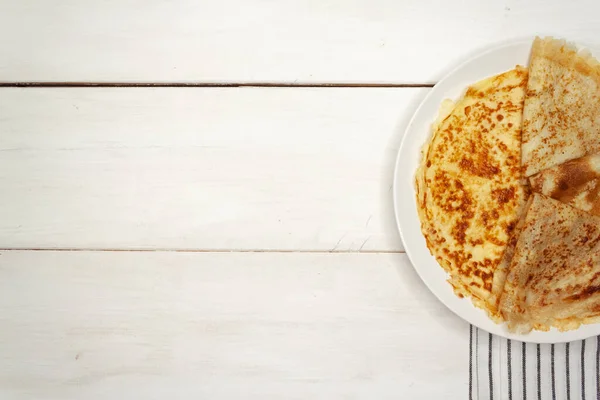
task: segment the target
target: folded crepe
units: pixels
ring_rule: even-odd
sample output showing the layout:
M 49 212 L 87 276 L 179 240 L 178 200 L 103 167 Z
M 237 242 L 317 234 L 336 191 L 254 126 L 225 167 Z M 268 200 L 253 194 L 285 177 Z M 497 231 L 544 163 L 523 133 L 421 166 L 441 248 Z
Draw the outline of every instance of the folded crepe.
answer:
M 562 41 L 550 38 L 542 39 L 536 38 L 533 45 L 529 69 L 529 76 L 524 104 L 521 163 L 526 178 L 543 170 L 586 155 L 600 153 L 600 64 L 586 52 L 579 51 Z
M 506 280 L 511 264 L 516 248 L 516 244 L 525 225 L 527 211 L 530 207 L 534 196 L 530 196 L 521 211 L 521 215 L 508 242 L 502 258 L 497 267 L 493 277 L 492 292 L 489 301 L 489 307 L 492 317 L 502 319 L 502 316 L 499 312 L 499 303 L 505 287 Z
M 600 218 L 535 192 L 531 198 L 526 211 L 519 226 L 518 238 L 510 243 L 506 254 L 510 260 L 499 304 L 499 312 L 508 323 L 509 330 L 527 334 L 532 329 L 545 330 L 555 327 L 561 330 L 575 329 L 583 323 L 591 323 L 600 321 Z
M 529 178 L 532 191 L 541 193 L 547 196 L 577 208 L 595 215 L 600 216 L 600 154 L 595 154 L 576 159 L 545 170 Z

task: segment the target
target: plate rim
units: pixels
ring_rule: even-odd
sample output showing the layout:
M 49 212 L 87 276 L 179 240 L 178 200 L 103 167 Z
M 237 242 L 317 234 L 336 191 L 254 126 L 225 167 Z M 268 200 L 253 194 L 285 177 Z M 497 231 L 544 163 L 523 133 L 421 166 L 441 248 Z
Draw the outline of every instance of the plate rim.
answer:
M 438 95 L 443 86 L 462 70 L 478 60 L 493 53 L 512 47 L 531 45 L 535 36 L 526 39 L 522 38 L 501 42 L 474 53 L 457 63 L 446 72 L 432 88 L 419 104 L 412 115 L 403 132 L 394 165 L 392 198 L 393 200 L 396 225 L 407 256 L 421 280 L 432 294 L 454 314 L 468 323 L 484 331 L 509 339 L 532 343 L 560 343 L 586 339 L 600 334 L 600 323 L 594 324 L 581 325 L 578 329 L 562 332 L 553 328 L 549 331 L 533 331 L 527 334 L 512 333 L 505 329 L 505 323 L 497 324 L 486 315 L 484 316 L 494 329 L 482 326 L 456 307 L 450 305 L 440 294 L 425 275 L 423 269 L 418 267 L 413 253 L 407 244 L 401 221 L 399 205 L 400 187 L 400 168 L 410 132 L 415 129 L 414 125 L 416 121 L 424 111 L 425 107 L 437 96 L 441 96 L 436 108 L 436 116 L 444 98 L 449 98 L 443 92 Z M 475 313 L 485 313 L 485 311 L 478 308 L 472 303 L 470 298 L 464 298 L 460 301 L 468 303 Z M 423 140 L 419 146 L 423 146 L 430 137 L 432 131 L 428 130 L 427 135 L 423 135 Z M 441 270 L 442 268 L 426 246 L 427 251 Z M 405 173 L 410 173 L 413 182 L 416 169 L 412 169 Z M 410 196 L 415 196 L 414 182 L 410 192 Z M 419 235 L 423 236 L 420 227 L 420 219 L 417 215 L 419 222 Z M 417 214 L 417 208 L 409 212 Z M 451 285 L 445 281 L 448 291 Z M 594 47 L 584 46 L 590 50 Z M 435 121 L 435 115 L 431 122 Z M 478 82 L 475 79 L 472 83 Z M 501 69 L 497 73 L 502 73 Z

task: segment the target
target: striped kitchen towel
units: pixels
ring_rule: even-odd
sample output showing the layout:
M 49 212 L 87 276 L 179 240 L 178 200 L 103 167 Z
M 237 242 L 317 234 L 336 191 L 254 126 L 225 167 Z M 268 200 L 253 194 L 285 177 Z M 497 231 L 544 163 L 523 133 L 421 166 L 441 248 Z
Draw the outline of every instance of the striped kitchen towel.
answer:
M 600 336 L 568 343 L 552 344 L 540 344 L 526 343 L 505 339 L 471 326 L 470 330 L 469 367 L 469 400 L 476 400 L 564 400 L 600 400 L 600 381 L 599 377 L 600 357 Z

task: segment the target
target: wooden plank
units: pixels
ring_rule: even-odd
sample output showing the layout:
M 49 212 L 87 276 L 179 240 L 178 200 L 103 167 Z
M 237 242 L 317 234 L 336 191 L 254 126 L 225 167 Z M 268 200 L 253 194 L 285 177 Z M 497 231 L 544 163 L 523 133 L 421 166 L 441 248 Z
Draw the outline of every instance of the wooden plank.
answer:
M 70 88 L 36 89 L 0 88 L 0 175 L 0 248 L 59 248 L 194 249 L 370 251 L 402 251 L 394 220 L 391 196 L 393 166 L 406 121 L 428 89 L 142 88 Z
M 57 252 L 7 251 L 0 258 L 0 398 L 64 400 L 122 398 L 157 399 L 171 398 L 250 399 L 415 399 L 466 398 L 468 390 L 468 325 L 440 304 L 423 285 L 403 254 L 354 254 L 119 252 Z
M 92 3 L 75 0 L 21 0 L 0 2 L 0 81 L 203 82 L 384 82 L 395 83 L 434 82 L 452 65 L 466 56 L 508 38 L 550 34 L 598 45 L 600 29 L 596 16 L 600 13 L 600 3 L 594 0 L 582 0 L 567 2 L 561 0 L 501 1 L 464 0 L 459 3 L 442 0 L 384 0 L 374 3 L 368 0 L 271 1 L 253 0 L 198 1 L 194 0 L 107 0 Z

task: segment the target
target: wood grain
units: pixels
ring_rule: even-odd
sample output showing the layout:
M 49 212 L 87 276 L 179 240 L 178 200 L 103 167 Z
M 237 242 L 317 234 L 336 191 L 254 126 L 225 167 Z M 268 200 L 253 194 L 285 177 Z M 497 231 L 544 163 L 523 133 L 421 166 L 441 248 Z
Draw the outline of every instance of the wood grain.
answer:
M 392 176 L 396 153 L 408 118 L 428 89 L 137 88 L 54 88 L 36 89 L 0 88 L 0 216 L 0 248 L 180 249 L 201 250 L 402 251 L 394 220 L 391 195 Z
M 416 399 L 465 398 L 468 390 L 468 327 L 428 293 L 403 254 L 290 254 L 87 252 L 32 252 L 10 251 L 0 254 L 0 397 L 15 399 L 95 399 L 118 398 L 155 399 L 238 398 L 285 399 Z
M 436 82 L 449 67 L 465 57 L 498 42 L 540 34 L 550 34 L 576 41 L 598 44 L 600 26 L 597 22 L 600 6 L 596 0 L 563 1 L 559 0 L 503 1 L 387 0 L 313 0 L 309 1 L 229 0 L 221 1 L 169 0 L 106 0 L 99 2 L 84 2 L 77 0 L 22 0 L 0 2 L 0 81 L 137 82 L 370 82 L 416 83 Z

